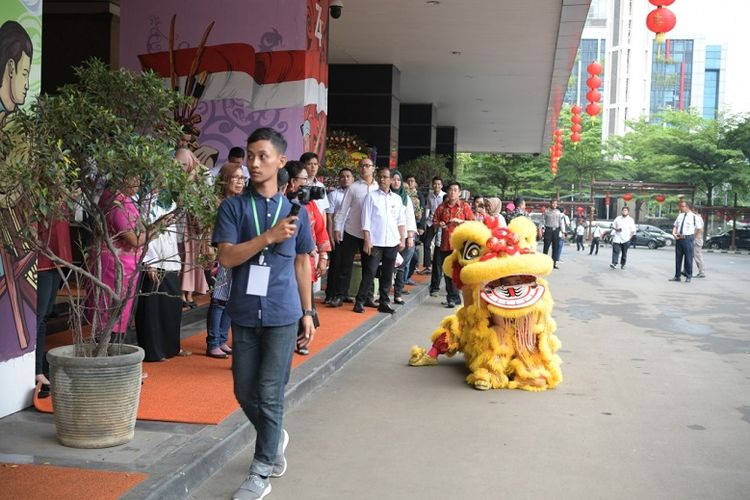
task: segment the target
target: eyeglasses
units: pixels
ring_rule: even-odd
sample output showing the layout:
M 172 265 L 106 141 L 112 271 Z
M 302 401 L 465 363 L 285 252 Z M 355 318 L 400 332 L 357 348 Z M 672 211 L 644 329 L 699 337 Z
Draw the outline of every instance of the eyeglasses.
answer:
M 245 181 L 245 177 L 243 175 L 239 175 L 237 176 L 231 176 L 228 178 L 232 181 Z
M 295 180 L 301 181 L 305 184 L 307 184 L 308 183 L 310 179 L 307 177 L 294 177 Z

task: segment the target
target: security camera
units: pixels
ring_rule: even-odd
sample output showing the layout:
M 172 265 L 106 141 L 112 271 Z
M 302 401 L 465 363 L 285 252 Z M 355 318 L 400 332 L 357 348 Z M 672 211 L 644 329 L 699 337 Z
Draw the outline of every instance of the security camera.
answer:
M 329 4 L 330 15 L 333 19 L 337 19 L 341 17 L 343 8 L 343 0 L 331 0 Z

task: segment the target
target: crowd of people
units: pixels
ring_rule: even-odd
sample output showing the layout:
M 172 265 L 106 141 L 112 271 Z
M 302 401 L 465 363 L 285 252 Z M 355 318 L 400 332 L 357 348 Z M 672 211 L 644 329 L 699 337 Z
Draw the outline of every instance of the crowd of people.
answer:
M 461 305 L 461 296 L 451 276 L 442 272 L 443 262 L 452 251 L 451 236 L 459 224 L 493 217 L 502 228 L 517 216 L 527 215 L 525 199 L 518 197 L 504 206 L 500 198 L 479 196 L 464 200 L 459 182 L 433 177 L 428 193 L 421 193 L 415 177 L 387 167 L 376 167 L 371 157 L 358 162 L 358 180 L 350 167 L 337 171 L 337 186 L 328 190 L 318 179 L 320 161 L 315 153 L 305 152 L 298 161 L 286 159 L 286 140 L 275 130 L 262 127 L 249 136 L 246 148 L 232 148 L 227 163 L 208 172 L 220 200 L 213 228 L 202 228 L 189 213 L 177 219 L 166 218 L 175 208 L 172 198 L 152 192 L 146 223 L 161 223 L 161 231 L 149 239 L 137 228 L 142 204 L 135 197 L 140 185 L 136 179 L 116 191 L 104 191 L 100 203 L 108 207 L 108 231 L 117 235 L 116 248 L 102 248 L 99 255 L 113 271 L 112 259 L 119 259 L 125 274 L 140 275 L 123 314 L 113 329 L 117 335 L 126 332 L 133 307 L 138 344 L 145 350 L 145 361 L 156 362 L 192 354 L 179 346 L 182 310 L 194 308 L 196 294 L 208 294 L 206 357 L 221 359 L 232 357 L 233 391 L 258 435 L 249 477 L 240 487 L 234 498 L 261 498 L 270 491 L 270 478 L 282 476 L 286 469 L 285 449 L 290 438 L 283 426 L 284 387 L 289 379 L 293 354 L 306 355 L 320 323 L 315 305 L 314 284 L 325 279 L 325 304 L 334 309 L 350 302 L 353 313 L 363 313 L 367 306 L 388 314 L 396 313 L 394 306 L 403 304 L 414 274 L 430 275 L 429 294 L 437 297 L 444 281 L 447 309 Z M 701 253 L 703 220 L 682 201 L 673 232 L 677 240 L 675 281 L 693 278 L 692 262 L 695 257 L 700 277 L 704 277 Z M 539 223 L 539 236 L 557 268 L 571 220 L 553 199 Z M 626 268 L 628 245 L 637 228 L 626 206 L 613 223 L 611 268 Z M 51 264 L 40 261 L 39 322 L 43 345 L 44 326 L 56 284 Z M 179 149 L 174 157 L 189 172 L 200 172 L 197 159 L 188 149 Z M 577 219 L 574 232 L 577 251 L 584 251 L 585 222 Z M 589 254 L 598 253 L 602 234 L 599 226 L 592 228 Z M 107 309 L 106 298 L 90 294 L 87 310 Z M 42 359 L 37 358 L 37 381 L 48 384 Z M 210 264 L 200 263 L 199 255 L 209 253 Z M 61 233 L 59 225 L 51 226 L 50 235 Z M 210 247 L 202 236 L 212 231 Z M 103 281 L 113 282 L 117 277 L 104 274 Z M 142 269 L 136 269 L 142 254 Z

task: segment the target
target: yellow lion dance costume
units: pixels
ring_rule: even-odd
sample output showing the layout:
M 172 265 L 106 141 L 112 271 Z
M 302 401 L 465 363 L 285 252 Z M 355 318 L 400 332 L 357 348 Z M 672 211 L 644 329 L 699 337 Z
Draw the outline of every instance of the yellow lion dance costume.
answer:
M 546 280 L 539 277 L 551 273 L 553 262 L 549 256 L 536 252 L 536 227 L 527 217 L 514 218 L 507 228 L 498 227 L 496 219 L 489 217 L 483 222 L 467 222 L 457 228 L 451 238 L 453 252 L 444 262 L 443 269 L 462 291 L 464 306 L 454 314 L 443 319 L 440 326 L 431 337 L 433 344 L 429 351 L 417 346 L 412 347 L 409 364 L 413 366 L 436 365 L 440 354 L 451 356 L 458 352 L 463 352 L 470 373 L 465 380 L 477 390 L 509 388 L 538 391 L 554 388 L 562 381 L 561 361 L 556 352 L 562 344 L 554 334 L 557 326 L 551 316 L 553 302 Z

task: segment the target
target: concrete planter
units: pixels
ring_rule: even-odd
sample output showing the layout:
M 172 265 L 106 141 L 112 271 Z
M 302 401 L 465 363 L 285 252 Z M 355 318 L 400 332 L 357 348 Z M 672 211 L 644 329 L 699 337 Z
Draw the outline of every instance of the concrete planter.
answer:
M 65 346 L 52 349 L 46 354 L 50 365 L 51 391 L 58 440 L 65 446 L 80 448 L 105 448 L 127 443 L 133 439 L 141 388 L 141 375 L 144 352 L 140 347 L 129 345 L 112 345 L 109 350 L 109 357 L 75 357 L 75 346 Z

